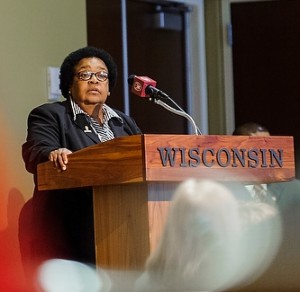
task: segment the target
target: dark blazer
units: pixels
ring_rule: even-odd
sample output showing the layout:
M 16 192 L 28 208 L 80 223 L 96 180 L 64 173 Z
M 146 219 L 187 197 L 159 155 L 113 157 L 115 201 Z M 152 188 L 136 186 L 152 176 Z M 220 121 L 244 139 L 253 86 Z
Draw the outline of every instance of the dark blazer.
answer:
M 22 153 L 26 168 L 30 172 L 36 174 L 37 164 L 48 160 L 48 156 L 51 151 L 60 148 L 67 148 L 73 152 L 100 142 L 96 134 L 92 131 L 90 132 L 85 130 L 89 129 L 89 124 L 84 114 L 78 115 L 76 120 L 74 121 L 72 112 L 68 101 L 54 103 L 42 105 L 32 110 L 28 118 L 28 128 L 27 139 L 22 148 Z M 109 121 L 109 125 L 114 133 L 115 137 L 141 134 L 140 130 L 133 119 L 118 110 L 115 110 L 123 120 L 121 122 L 118 118 L 113 118 Z
M 85 262 L 94 263 L 95 259 L 94 248 L 93 217 L 92 189 L 80 189 L 45 191 L 39 191 L 35 188 L 33 197 L 26 209 L 31 212 L 21 213 L 20 220 L 20 245 L 22 256 L 24 261 L 32 259 L 37 262 L 50 258 L 65 258 Z M 60 148 L 67 148 L 73 152 L 100 142 L 97 135 L 91 130 L 86 116 L 81 114 L 74 120 L 69 101 L 64 101 L 41 105 L 30 112 L 28 119 L 28 130 L 26 142 L 22 145 L 22 153 L 26 169 L 33 174 L 36 182 L 37 165 L 42 162 L 48 161 L 48 156 L 51 151 Z M 108 123 L 116 137 L 141 134 L 140 130 L 133 119 L 119 111 L 115 110 L 122 119 L 112 118 Z M 30 229 L 30 243 L 27 234 Z M 29 227 L 28 219 L 30 215 L 31 219 Z M 25 251 L 30 250 L 30 255 Z

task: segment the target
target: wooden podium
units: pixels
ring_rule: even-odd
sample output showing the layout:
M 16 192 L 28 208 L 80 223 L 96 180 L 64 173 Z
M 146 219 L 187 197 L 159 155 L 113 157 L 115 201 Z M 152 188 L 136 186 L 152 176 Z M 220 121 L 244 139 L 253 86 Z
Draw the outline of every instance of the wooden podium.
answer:
M 155 246 L 161 233 L 172 197 L 174 191 L 179 182 L 189 178 L 210 179 L 221 181 L 248 182 L 261 182 L 266 183 L 292 180 L 295 176 L 294 147 L 292 137 L 273 137 L 202 135 L 151 135 L 146 134 L 118 138 L 80 150 L 69 155 L 69 162 L 67 170 L 60 173 L 55 170 L 50 162 L 38 164 L 38 190 L 46 190 L 89 187 L 93 189 L 94 199 L 94 215 L 96 263 L 103 268 L 124 269 L 137 269 L 143 267 L 146 259 Z

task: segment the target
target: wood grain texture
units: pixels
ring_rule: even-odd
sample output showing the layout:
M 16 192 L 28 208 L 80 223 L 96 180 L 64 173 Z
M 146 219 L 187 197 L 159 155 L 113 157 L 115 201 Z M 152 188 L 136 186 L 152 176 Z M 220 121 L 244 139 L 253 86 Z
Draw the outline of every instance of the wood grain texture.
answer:
M 38 167 L 38 186 L 40 190 L 61 189 L 87 187 L 92 187 L 94 196 L 94 223 L 96 258 L 97 265 L 104 268 L 121 269 L 138 269 L 143 267 L 148 256 L 155 248 L 161 235 L 176 186 L 182 181 L 188 178 L 206 178 L 223 181 L 250 182 L 271 182 L 292 180 L 295 176 L 295 167 L 293 141 L 293 137 L 264 137 L 232 136 L 160 135 L 135 135 L 137 136 L 122 137 L 83 149 L 69 155 L 69 162 L 67 170 L 59 173 L 53 167 L 51 162 L 42 163 Z M 271 167 L 271 160 L 266 156 L 264 161 L 258 161 L 256 168 L 248 166 L 253 160 L 245 160 L 245 167 L 231 162 L 225 167 L 207 160 L 209 167 L 203 163 L 203 159 L 216 159 L 212 154 L 204 158 L 200 155 L 204 149 L 213 149 L 214 154 L 223 149 L 240 149 L 247 151 L 254 149 L 264 149 L 268 154 L 268 149 L 280 150 L 283 154 L 280 166 L 275 165 Z M 171 166 L 167 158 L 163 164 L 160 149 L 173 149 L 177 153 Z M 192 167 L 189 161 L 196 162 L 189 154 L 188 149 L 199 149 L 199 163 Z
M 257 137 L 253 136 L 191 135 L 152 135 L 148 134 L 125 137 L 121 137 L 80 150 L 69 155 L 69 162 L 67 170 L 63 172 L 57 172 L 49 161 L 38 165 L 38 188 L 42 190 L 72 188 L 147 181 L 181 181 L 189 177 L 202 178 L 207 178 L 224 181 L 262 182 L 267 183 L 278 181 L 286 181 L 295 178 L 295 169 L 293 137 L 287 136 Z M 270 161 L 266 160 L 268 167 L 249 167 L 233 166 L 232 161 L 227 167 L 222 167 L 216 163 L 210 167 L 205 166 L 201 157 L 203 149 L 213 149 L 216 153 L 221 149 L 233 149 L 233 148 L 249 150 L 254 149 L 283 149 L 283 167 L 269 167 Z M 174 166 L 167 165 L 163 166 L 158 148 L 168 148 L 187 149 L 183 158 L 177 153 Z M 188 150 L 198 148 L 200 152 L 199 156 L 200 162 L 196 167 L 189 166 Z M 187 162 L 187 166 L 181 166 L 182 159 Z M 246 159 L 246 164 L 250 161 Z
M 128 183 L 144 181 L 144 169 L 142 136 L 138 135 L 134 136 L 117 138 L 106 142 L 91 146 L 68 155 L 69 161 L 66 172 L 58 172 L 49 161 L 38 165 L 38 186 L 39 190 L 59 189 L 85 187 L 89 187 L 109 184 Z
M 148 217 L 147 194 L 147 187 L 145 183 L 139 183 L 137 184 L 109 185 L 94 188 L 94 216 L 95 236 L 96 262 L 98 266 L 106 268 L 123 269 L 135 269 L 142 268 L 148 255 L 150 250 L 149 243 L 149 228 Z
M 128 184 L 99 186 L 94 188 L 94 217 L 96 260 L 97 265 L 101 267 L 117 269 L 142 269 L 150 252 L 154 250 L 162 233 L 173 194 L 177 184 L 161 183 L 134 183 Z
M 145 135 L 145 153 L 146 181 L 180 181 L 191 177 L 198 178 L 212 179 L 222 181 L 259 182 L 269 183 L 271 182 L 292 180 L 295 176 L 294 146 L 292 137 L 283 136 L 285 137 L 274 136 L 270 137 L 211 135 L 204 135 L 200 136 L 192 135 Z M 247 151 L 255 149 L 282 149 L 283 153 L 283 167 L 269 167 L 270 160 L 267 156 L 267 163 L 268 167 L 263 168 L 259 167 L 253 168 L 248 166 L 249 159 L 246 159 L 246 167 L 238 166 L 234 167 L 232 162 L 226 167 L 222 167 L 216 163 L 210 167 L 205 166 L 201 160 L 201 152 L 205 149 L 212 149 L 216 152 L 220 149 L 244 149 Z M 187 151 L 193 148 L 199 148 L 200 154 L 200 163 L 195 167 L 185 166 L 181 166 L 182 161 L 182 157 L 177 153 L 174 166 L 167 165 L 163 167 L 157 148 L 160 147 L 165 147 L 181 149 L 185 147 L 186 151 L 184 160 L 188 165 L 189 159 Z

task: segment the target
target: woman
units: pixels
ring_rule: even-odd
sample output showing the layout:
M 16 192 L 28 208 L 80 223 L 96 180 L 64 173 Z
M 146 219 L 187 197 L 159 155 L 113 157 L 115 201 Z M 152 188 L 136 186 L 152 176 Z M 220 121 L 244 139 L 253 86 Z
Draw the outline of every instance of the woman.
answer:
M 60 71 L 60 89 L 66 101 L 44 104 L 32 110 L 28 118 L 28 132 L 26 141 L 21 148 L 26 169 L 33 174 L 36 183 L 37 168 L 38 164 L 49 160 L 53 162 L 53 166 L 59 171 L 66 171 L 68 163 L 68 155 L 77 150 L 121 136 L 140 134 L 140 130 L 133 119 L 121 112 L 106 105 L 106 101 L 116 83 L 117 75 L 117 68 L 111 56 L 105 50 L 92 47 L 84 47 L 69 54 L 63 62 Z M 93 228 L 93 216 L 92 191 L 79 189 L 73 190 L 38 191 L 35 186 L 32 204 L 32 211 L 31 230 L 35 230 L 29 247 L 31 251 L 30 258 L 38 263 L 50 258 L 62 258 L 91 263 L 95 263 Z M 23 252 L 25 248 L 22 241 L 22 215 L 20 221 L 20 228 L 21 252 L 27 257 Z

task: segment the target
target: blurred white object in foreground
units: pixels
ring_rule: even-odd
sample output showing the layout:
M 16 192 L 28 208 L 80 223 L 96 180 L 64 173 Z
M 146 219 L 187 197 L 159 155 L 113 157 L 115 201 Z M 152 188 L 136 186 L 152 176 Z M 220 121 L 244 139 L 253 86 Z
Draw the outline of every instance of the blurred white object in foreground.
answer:
M 69 260 L 57 259 L 53 259 L 47 261 L 42 264 L 38 270 L 37 277 L 37 286 L 40 291 L 49 292 L 105 292 L 110 290 L 111 283 L 109 278 L 104 271 L 95 268 L 79 262 Z

